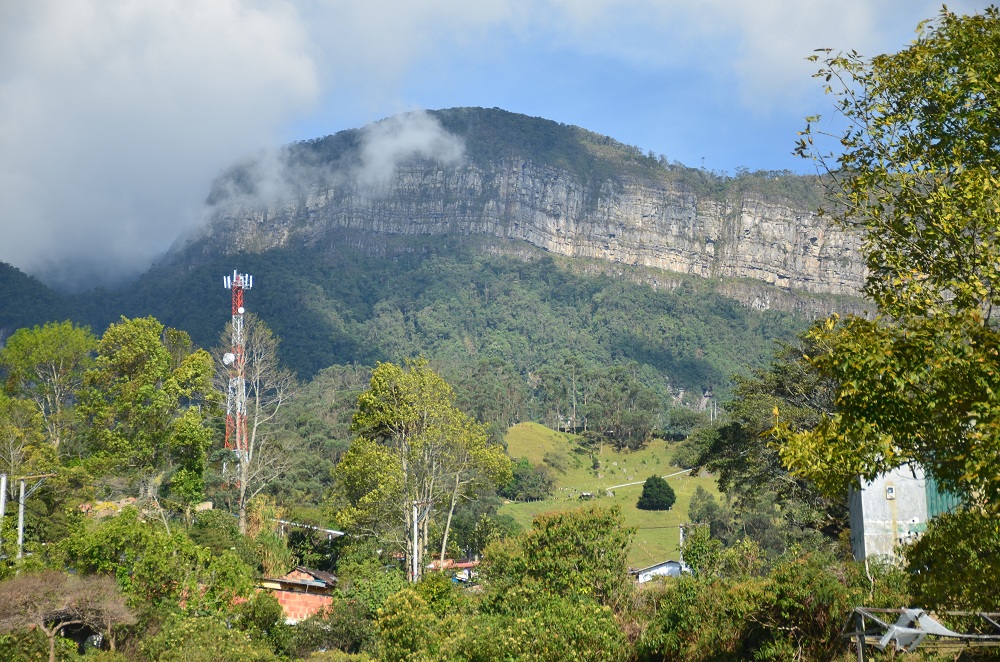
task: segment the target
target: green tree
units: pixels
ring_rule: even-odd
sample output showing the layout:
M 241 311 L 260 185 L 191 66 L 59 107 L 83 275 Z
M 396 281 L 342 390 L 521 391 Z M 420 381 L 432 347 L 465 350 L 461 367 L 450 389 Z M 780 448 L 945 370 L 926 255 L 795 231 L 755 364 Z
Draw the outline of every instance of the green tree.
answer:
M 528 458 L 518 458 L 512 465 L 512 479 L 499 490 L 499 494 L 507 499 L 526 501 L 535 501 L 545 499 L 552 495 L 555 483 L 555 479 L 546 465 L 533 465 Z
M 1000 521 L 994 516 L 976 510 L 944 514 L 930 522 L 927 531 L 912 545 L 905 549 L 910 592 L 915 604 L 938 610 L 996 611 L 1000 606 L 1000 598 L 989 584 L 990 578 L 995 576 L 997 560 L 1000 556 Z
M 404 550 L 414 581 L 419 577 L 422 557 L 427 547 L 435 508 L 447 513 L 442 551 L 446 547 L 448 527 L 458 500 L 469 494 L 477 485 L 505 483 L 510 479 L 510 462 L 502 447 L 489 444 L 485 426 L 475 423 L 454 406 L 455 396 L 450 386 L 422 360 L 406 362 L 405 367 L 380 363 L 372 373 L 369 389 L 360 395 L 352 424 L 358 438 L 334 472 L 338 493 L 344 504 L 338 517 L 346 523 L 379 523 L 395 535 L 395 540 Z M 415 527 L 418 531 L 416 546 L 410 534 Z
M 735 517 L 732 535 L 724 535 L 719 521 L 713 525 L 713 532 L 730 544 L 737 537 L 750 536 L 765 548 L 773 559 L 796 546 L 812 549 L 833 546 L 847 522 L 846 502 L 842 494 L 826 495 L 810 480 L 791 474 L 782 461 L 774 430 L 776 409 L 780 412 L 784 427 L 797 432 L 813 430 L 825 416 L 834 413 L 835 382 L 815 369 L 804 357 L 814 355 L 815 345 L 806 338 L 777 351 L 769 367 L 737 378 L 733 400 L 727 404 L 728 422 L 715 430 L 712 440 L 698 461 L 718 476 L 719 487 L 730 499 Z
M 870 479 L 888 468 L 917 461 L 945 487 L 990 511 L 1000 509 L 1000 338 L 990 317 L 1000 298 L 1000 179 L 997 174 L 1000 163 L 1000 64 L 994 48 L 1000 36 L 1000 10 L 992 6 L 978 15 L 960 16 L 943 9 L 937 19 L 920 24 L 916 41 L 898 53 L 866 58 L 855 53 L 835 54 L 824 50 L 821 72 L 847 126 L 835 139 L 835 151 L 828 153 L 812 117 L 799 144 L 799 152 L 816 157 L 830 173 L 835 199 L 833 218 L 860 233 L 869 273 L 864 290 L 878 308 L 876 319 L 833 319 L 810 334 L 817 348 L 808 360 L 824 376 L 836 383 L 835 412 L 826 415 L 814 429 L 799 431 L 782 428 L 782 460 L 830 493 L 840 493 L 856 474 Z
M 55 460 L 50 457 L 51 453 L 45 453 L 40 447 L 43 442 L 44 435 L 40 416 L 31 402 L 20 398 L 12 398 L 0 392 L 0 473 L 10 476 L 30 472 L 25 468 L 37 465 L 37 459 Z
M 649 477 L 644 483 L 642 492 L 637 502 L 636 507 L 643 510 L 670 510 L 677 499 L 674 490 L 663 478 L 654 475 Z
M 539 592 L 550 593 L 567 597 L 587 597 L 611 607 L 621 604 L 629 593 L 630 582 L 626 560 L 634 529 L 625 526 L 620 510 L 593 507 L 568 512 L 536 516 L 531 529 L 517 538 L 494 542 L 484 552 L 483 576 L 488 589 L 487 608 L 503 612 L 523 606 L 523 597 L 529 601 Z
M 161 524 L 144 520 L 135 508 L 126 508 L 120 515 L 98 522 L 86 521 L 72 534 L 58 545 L 61 557 L 58 561 L 82 573 L 101 573 L 113 575 L 132 606 L 144 610 L 173 609 L 184 596 L 188 610 L 216 612 L 231 606 L 234 599 L 247 597 L 253 589 L 252 570 L 229 549 L 216 556 L 206 547 L 199 547 L 180 530 L 167 531 Z
M 275 662 L 281 659 L 274 654 L 266 643 L 254 641 L 251 633 L 237 628 L 231 628 L 224 618 L 215 615 L 193 617 L 183 614 L 172 614 L 164 623 L 160 630 L 141 644 L 141 650 L 148 659 L 169 662 Z
M 43 419 L 48 440 L 58 450 L 71 429 L 73 421 L 72 406 L 76 392 L 81 386 L 84 373 L 91 365 L 91 354 L 96 348 L 96 340 L 87 327 L 78 327 L 67 321 L 60 323 L 49 323 L 29 329 L 20 329 L 7 339 L 0 353 L 0 366 L 6 375 L 5 389 L 9 395 L 25 398 L 33 402 Z
M 212 404 L 211 376 L 212 370 L 211 357 L 204 350 L 190 351 L 190 341 L 183 332 L 169 331 L 165 335 L 163 325 L 151 317 L 130 320 L 123 317 L 119 323 L 110 326 L 98 343 L 98 354 L 94 367 L 85 374 L 78 409 L 86 423 L 91 466 L 99 473 L 127 477 L 138 483 L 141 496 L 158 500 L 160 487 L 167 470 L 176 465 L 196 475 L 204 465 L 204 456 L 212 435 L 203 423 L 207 415 L 202 406 Z
M 464 627 L 453 628 L 450 639 L 442 646 L 452 658 L 480 662 L 509 659 L 527 660 L 537 662 L 613 662 L 630 659 L 628 640 L 612 609 L 590 600 L 546 594 L 539 596 L 522 610 L 509 614 L 479 613 L 463 621 Z
M 426 602 L 414 589 L 406 588 L 388 599 L 383 609 L 379 612 L 378 625 L 380 636 L 380 653 L 379 658 L 388 662 L 400 662 L 417 659 L 440 659 L 440 648 L 444 638 L 441 621 L 436 617 Z

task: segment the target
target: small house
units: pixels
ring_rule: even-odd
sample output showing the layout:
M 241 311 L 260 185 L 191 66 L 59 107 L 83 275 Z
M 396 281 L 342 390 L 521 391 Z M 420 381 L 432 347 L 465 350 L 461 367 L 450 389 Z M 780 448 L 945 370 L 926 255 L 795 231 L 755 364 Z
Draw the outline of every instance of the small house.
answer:
M 959 498 L 939 488 L 932 476 L 926 475 L 920 465 L 904 465 L 877 476 L 873 481 L 858 480 L 851 490 L 849 504 L 852 552 L 858 561 L 880 555 L 896 555 L 899 547 L 913 542 L 925 531 L 930 520 L 961 505 Z
M 629 571 L 636 576 L 638 584 L 642 584 L 648 582 L 657 577 L 677 577 L 688 570 L 681 561 L 667 560 L 642 569 Z
M 300 566 L 278 578 L 265 578 L 259 583 L 260 588 L 271 591 L 284 611 L 287 623 L 292 624 L 316 614 L 333 603 L 333 595 L 338 578 L 329 573 Z

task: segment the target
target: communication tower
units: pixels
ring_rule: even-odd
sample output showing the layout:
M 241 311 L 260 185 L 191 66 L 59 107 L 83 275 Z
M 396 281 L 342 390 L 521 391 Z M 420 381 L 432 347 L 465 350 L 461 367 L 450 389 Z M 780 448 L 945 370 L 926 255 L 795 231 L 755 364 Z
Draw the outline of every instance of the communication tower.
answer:
M 239 463 L 244 460 L 248 451 L 248 445 L 244 340 L 244 292 L 252 288 L 253 282 L 252 276 L 234 271 L 233 276 L 224 276 L 224 287 L 232 291 L 232 334 L 231 351 L 223 355 L 223 363 L 229 368 L 225 448 L 234 452 Z

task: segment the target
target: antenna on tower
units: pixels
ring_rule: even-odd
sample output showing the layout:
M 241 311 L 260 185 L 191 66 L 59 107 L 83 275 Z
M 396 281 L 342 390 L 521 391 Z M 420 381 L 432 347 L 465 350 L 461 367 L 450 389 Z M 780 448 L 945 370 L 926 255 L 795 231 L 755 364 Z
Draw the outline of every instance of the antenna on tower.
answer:
M 224 288 L 232 290 L 232 335 L 231 350 L 223 355 L 223 364 L 229 368 L 225 447 L 236 455 L 237 467 L 246 461 L 248 452 L 247 403 L 244 342 L 244 292 L 252 288 L 252 276 L 234 271 L 232 276 L 224 276 Z M 224 461 L 223 474 L 227 473 Z

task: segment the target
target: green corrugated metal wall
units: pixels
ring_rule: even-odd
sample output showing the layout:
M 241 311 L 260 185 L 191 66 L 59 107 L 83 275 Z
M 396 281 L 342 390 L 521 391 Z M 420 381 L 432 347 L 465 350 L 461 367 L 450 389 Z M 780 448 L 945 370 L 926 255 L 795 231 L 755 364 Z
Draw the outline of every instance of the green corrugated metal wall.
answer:
M 962 505 L 960 497 L 939 487 L 937 481 L 931 476 L 927 475 L 926 480 L 927 518 L 931 519 L 943 513 L 954 511 Z

